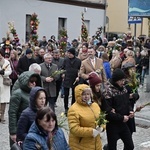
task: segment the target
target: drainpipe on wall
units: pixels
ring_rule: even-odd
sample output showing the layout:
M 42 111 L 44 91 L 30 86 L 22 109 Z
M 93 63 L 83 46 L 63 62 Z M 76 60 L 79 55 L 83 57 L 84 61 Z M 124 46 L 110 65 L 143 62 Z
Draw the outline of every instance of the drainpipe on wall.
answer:
M 104 12 L 104 20 L 103 31 L 105 35 L 106 33 L 106 9 L 108 6 L 107 0 L 104 0 L 105 9 Z

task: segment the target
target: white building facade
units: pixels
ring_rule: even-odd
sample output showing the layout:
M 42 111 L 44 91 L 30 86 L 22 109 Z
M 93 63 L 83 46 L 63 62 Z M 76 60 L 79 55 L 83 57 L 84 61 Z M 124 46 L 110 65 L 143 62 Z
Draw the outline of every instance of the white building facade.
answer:
M 5 37 L 6 37 L 6 34 L 9 30 L 8 26 L 8 22 L 14 22 L 17 33 L 20 40 L 20 44 L 26 42 L 27 38 L 28 31 L 30 27 L 30 16 L 35 12 L 38 16 L 39 21 L 40 21 L 39 25 L 38 32 L 39 39 L 42 39 L 43 36 L 46 36 L 48 40 L 49 39 L 51 35 L 56 35 L 54 36 L 58 37 L 58 32 L 61 27 L 63 27 L 67 30 L 68 36 L 69 37 L 68 41 L 72 41 L 71 40 L 79 37 L 81 33 L 81 12 L 84 12 L 84 16 L 85 22 L 87 26 L 89 34 L 89 36 L 93 36 L 97 30 L 97 28 L 101 26 L 104 27 L 105 25 L 105 5 L 104 5 L 98 1 L 85 2 L 81 1 L 65 0 L 53 1 L 49 0 L 45 1 L 35 0 L 1 0 L 0 3 L 0 38 Z

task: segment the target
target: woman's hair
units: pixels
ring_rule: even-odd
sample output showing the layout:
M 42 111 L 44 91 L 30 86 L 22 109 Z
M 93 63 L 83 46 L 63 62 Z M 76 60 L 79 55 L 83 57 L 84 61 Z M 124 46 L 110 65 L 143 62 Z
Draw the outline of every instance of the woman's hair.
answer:
M 12 51 L 15 56 L 15 60 L 18 60 L 18 54 L 16 50 L 12 50 L 11 52 L 12 54 Z M 11 55 L 9 59 L 11 60 Z
M 134 52 L 132 50 L 128 50 L 126 54 L 126 56 L 130 56 L 134 57 Z
M 109 58 L 107 53 L 106 52 L 102 54 L 102 59 L 105 63 L 105 61 L 109 61 Z
M 87 48 L 88 48 L 88 43 L 86 42 L 81 45 L 84 46 Z
M 58 128 L 57 120 L 57 116 L 56 115 L 50 107 L 46 106 L 47 107 L 44 107 L 37 111 L 36 119 L 35 120 L 38 125 L 38 120 L 42 120 L 46 114 L 46 120 L 47 122 L 50 121 L 51 118 L 54 119 L 55 123 L 56 121 L 54 131 Z
M 96 102 L 100 107 L 101 105 L 101 98 L 102 94 L 101 93 L 101 89 L 98 93 L 97 91 L 96 93 L 95 86 L 91 86 L 92 94 L 93 94 L 93 98 L 94 102 Z
M 117 57 L 120 57 L 119 51 L 117 50 L 113 50 L 112 53 L 113 54 Z
M 48 101 L 48 97 L 46 91 L 43 89 L 41 89 L 37 91 L 35 95 L 35 103 L 37 103 L 37 99 L 40 95 L 43 91 L 44 92 L 46 97 L 45 106 L 47 105 Z

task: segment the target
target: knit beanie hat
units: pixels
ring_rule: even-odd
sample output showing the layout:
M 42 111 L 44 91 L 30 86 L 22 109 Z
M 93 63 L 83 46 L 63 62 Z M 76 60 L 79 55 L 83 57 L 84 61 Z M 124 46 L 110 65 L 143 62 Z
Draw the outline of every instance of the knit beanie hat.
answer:
M 75 55 L 75 48 L 71 48 L 67 51 L 69 52 L 74 55 Z
M 124 73 L 120 68 L 116 68 L 113 73 L 112 76 L 112 80 L 113 82 L 117 82 L 117 81 L 125 78 L 125 74 Z
M 26 51 L 26 54 L 28 54 L 32 53 L 32 50 L 28 48 Z
M 89 75 L 89 79 L 88 77 L 90 86 L 92 86 L 92 87 L 102 82 L 101 81 L 101 80 L 96 72 L 91 72 Z

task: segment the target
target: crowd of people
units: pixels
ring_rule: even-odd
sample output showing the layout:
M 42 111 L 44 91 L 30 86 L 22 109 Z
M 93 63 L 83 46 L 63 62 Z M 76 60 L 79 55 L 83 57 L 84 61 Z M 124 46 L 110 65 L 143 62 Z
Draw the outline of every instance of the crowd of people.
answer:
M 86 149 L 91 150 L 95 149 L 99 150 L 103 149 L 101 138 L 101 134 L 105 129 L 102 130 L 96 123 L 101 113 L 105 112 L 108 121 L 106 125 L 107 143 L 104 147 L 105 150 L 117 150 L 117 142 L 120 138 L 123 141 L 125 150 L 134 150 L 134 144 L 132 135 L 136 130 L 134 118 L 134 110 L 136 101 L 139 99 L 138 89 L 143 87 L 145 75 L 148 74 L 149 66 L 149 60 L 148 49 L 150 49 L 150 40 L 136 39 L 136 44 L 133 45 L 133 39 L 130 32 L 120 39 L 116 39 L 112 41 L 97 39 L 93 36 L 88 42 L 81 42 L 75 39 L 70 43 L 68 42 L 66 49 L 62 51 L 59 46 L 59 44 L 53 35 L 47 42 L 45 35 L 36 47 L 28 42 L 24 45 L 20 46 L 13 45 L 4 38 L 1 44 L 0 53 L 0 96 L 0 122 L 5 124 L 5 112 L 6 104 L 9 103 L 9 108 L 8 112 L 9 122 L 10 147 L 14 148 L 16 145 L 20 145 L 23 150 L 40 149 L 46 150 L 50 149 L 57 150 L 82 150 Z M 63 131 L 59 126 L 55 110 L 57 106 L 57 101 L 59 94 L 64 101 L 64 110 L 65 114 L 68 119 L 69 131 L 69 142 L 66 141 Z M 4 82 L 4 78 L 11 79 L 11 83 L 6 85 Z M 71 107 L 69 104 L 69 97 L 71 94 Z M 64 72 L 57 73 L 62 70 Z

